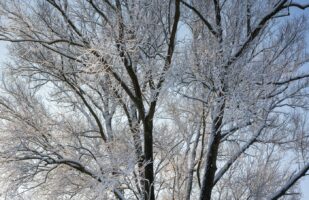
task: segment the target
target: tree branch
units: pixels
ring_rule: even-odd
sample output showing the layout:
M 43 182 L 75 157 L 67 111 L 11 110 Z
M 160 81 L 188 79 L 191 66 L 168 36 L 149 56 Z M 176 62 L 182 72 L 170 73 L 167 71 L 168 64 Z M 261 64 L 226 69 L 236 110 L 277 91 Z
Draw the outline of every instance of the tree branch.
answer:
M 203 22 L 211 33 L 216 37 L 218 37 L 218 33 L 216 32 L 212 26 L 208 21 L 208 20 L 204 18 L 202 14 L 194 7 L 191 5 L 187 3 L 183 0 L 179 1 L 188 8 L 192 10 Z
M 275 15 L 283 9 L 285 8 L 284 4 L 289 0 L 283 0 L 282 2 L 277 5 L 276 6 L 271 12 L 262 18 L 259 23 L 254 30 L 250 33 L 248 38 L 247 39 L 243 44 L 241 48 L 238 50 L 236 54 L 229 59 L 225 66 L 227 66 L 227 67 L 231 65 L 241 56 L 242 56 L 245 51 L 245 50 L 255 38 L 256 38 L 266 25 L 268 21 L 272 19 Z
M 154 98 L 151 103 L 147 117 L 152 119 L 154 114 L 157 101 L 158 100 L 156 100 L 159 95 L 162 85 L 165 80 L 166 73 L 170 67 L 171 65 L 172 59 L 174 52 L 177 31 L 178 25 L 180 18 L 180 0 L 176 0 L 175 5 L 175 9 L 174 20 L 168 46 L 168 49 L 164 65 L 158 84 L 157 84 L 155 93 Z
M 301 4 L 293 2 L 285 6 L 284 7 L 284 8 L 293 7 L 294 7 L 304 10 L 307 8 L 309 8 L 309 4 Z
M 286 195 L 286 193 L 300 178 L 306 175 L 306 174 L 309 169 L 309 163 L 308 163 L 296 174 L 284 185 L 275 193 L 267 200 L 276 200 L 285 195 Z
M 263 125 L 260 129 L 245 145 L 235 154 L 234 154 L 216 174 L 214 181 L 214 186 L 228 170 L 231 166 L 240 156 L 241 155 L 253 144 L 260 135 L 265 127 L 265 125 Z

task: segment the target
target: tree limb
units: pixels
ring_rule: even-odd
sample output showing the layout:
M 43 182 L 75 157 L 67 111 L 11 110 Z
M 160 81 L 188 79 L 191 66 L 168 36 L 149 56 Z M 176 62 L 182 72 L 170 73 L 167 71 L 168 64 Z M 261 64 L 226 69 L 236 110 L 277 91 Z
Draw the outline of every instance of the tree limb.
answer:
M 276 200 L 285 195 L 286 195 L 286 193 L 300 178 L 306 175 L 306 174 L 309 169 L 309 163 L 308 163 L 296 174 L 285 184 L 275 193 L 267 200 Z

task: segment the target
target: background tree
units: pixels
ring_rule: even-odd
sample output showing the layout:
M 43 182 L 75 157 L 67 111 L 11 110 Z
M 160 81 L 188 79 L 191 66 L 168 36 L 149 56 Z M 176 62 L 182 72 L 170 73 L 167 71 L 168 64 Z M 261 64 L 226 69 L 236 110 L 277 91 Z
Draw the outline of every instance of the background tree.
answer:
M 237 1 L 198 1 L 88 0 L 47 0 L 33 1 L 9 0 L 0 3 L 1 24 L 0 29 L 0 39 L 11 42 L 9 47 L 12 61 L 6 65 L 1 86 L 2 94 L 0 98 L 1 126 L 1 161 L 5 177 L 10 177 L 6 197 L 10 199 L 34 198 L 87 199 L 228 199 L 296 199 L 300 197 L 296 183 L 309 170 L 308 155 L 309 145 L 305 114 L 308 108 L 308 72 L 302 69 L 308 58 L 305 50 L 306 16 L 295 17 L 291 14 L 294 8 L 304 9 L 309 6 L 292 1 Z

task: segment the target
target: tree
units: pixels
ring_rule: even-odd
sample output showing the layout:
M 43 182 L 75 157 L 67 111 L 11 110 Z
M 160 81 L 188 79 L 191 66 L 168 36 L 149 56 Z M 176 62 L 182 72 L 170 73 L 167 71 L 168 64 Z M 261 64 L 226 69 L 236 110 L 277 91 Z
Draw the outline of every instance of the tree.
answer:
M 33 198 L 120 199 L 258 199 L 299 198 L 296 182 L 307 173 L 309 167 L 308 158 L 309 142 L 305 114 L 308 108 L 308 71 L 302 69 L 307 61 L 304 38 L 306 16 L 294 17 L 294 9 L 305 9 L 309 6 L 286 0 L 276 1 L 198 1 L 88 0 L 47 0 L 31 1 L 11 0 L 0 2 L 1 23 L 0 39 L 9 42 L 12 61 L 5 68 L 0 100 L 1 124 L 1 160 L 6 177 L 11 177 L 6 196 L 11 199 Z M 287 161 L 294 165 L 286 166 Z

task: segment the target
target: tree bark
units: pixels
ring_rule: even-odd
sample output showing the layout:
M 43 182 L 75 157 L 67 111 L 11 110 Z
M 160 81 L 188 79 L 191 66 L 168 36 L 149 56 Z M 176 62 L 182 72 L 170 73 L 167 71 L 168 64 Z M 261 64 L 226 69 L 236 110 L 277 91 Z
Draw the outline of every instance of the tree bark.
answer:
M 211 195 L 214 184 L 214 179 L 217 168 L 216 164 L 221 135 L 221 128 L 223 120 L 224 111 L 225 105 L 225 100 L 221 99 L 222 102 L 220 107 L 212 123 L 212 128 L 208 144 L 208 150 L 206 156 L 206 164 L 204 169 L 204 173 L 200 195 L 200 200 L 209 200 L 211 199 Z M 222 93 L 219 97 L 219 98 L 223 98 L 223 94 Z
M 153 134 L 152 136 L 153 128 L 153 119 L 151 118 L 146 117 L 144 121 L 144 147 L 145 159 L 144 163 L 145 169 L 144 167 L 145 180 L 144 184 L 145 194 L 145 199 L 148 200 L 155 200 L 154 189 L 154 179 L 153 160 Z

